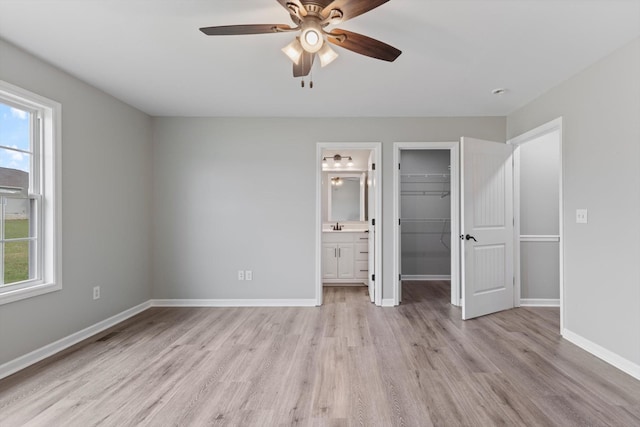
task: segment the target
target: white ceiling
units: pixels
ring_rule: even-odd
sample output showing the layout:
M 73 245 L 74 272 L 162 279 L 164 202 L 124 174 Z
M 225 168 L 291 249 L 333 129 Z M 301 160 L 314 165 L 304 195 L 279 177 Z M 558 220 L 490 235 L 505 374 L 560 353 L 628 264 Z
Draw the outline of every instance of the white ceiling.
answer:
M 292 77 L 291 62 L 280 50 L 293 38 L 293 33 L 212 37 L 205 36 L 197 29 L 204 26 L 264 23 L 292 24 L 285 9 L 275 0 L 0 0 L 0 37 L 9 41 L 153 116 L 249 116 L 362 117 L 506 115 L 640 35 L 640 0 L 394 0 L 339 26 L 347 30 L 362 33 L 399 48 L 404 53 L 393 63 L 379 61 L 339 48 L 340 58 L 325 68 L 313 65 L 314 89 L 301 88 L 299 80 Z M 490 92 L 499 86 L 509 89 L 505 95 L 495 96 Z

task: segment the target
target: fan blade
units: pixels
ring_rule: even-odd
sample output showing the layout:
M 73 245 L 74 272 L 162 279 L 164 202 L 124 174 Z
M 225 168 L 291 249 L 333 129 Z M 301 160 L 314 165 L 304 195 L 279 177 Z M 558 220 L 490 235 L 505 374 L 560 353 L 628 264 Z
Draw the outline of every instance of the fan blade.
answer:
M 402 52 L 394 47 L 382 42 L 360 34 L 338 29 L 335 29 L 328 34 L 327 40 L 331 43 L 335 45 L 363 55 L 382 60 L 393 62 Z
M 298 64 L 294 63 L 293 68 L 293 77 L 302 77 L 306 76 L 310 73 L 314 60 L 315 54 L 304 51 L 300 59 Z
M 204 34 L 212 36 L 219 35 L 242 35 L 255 34 L 274 33 L 292 31 L 297 30 L 297 28 L 293 28 L 288 25 L 282 24 L 253 24 L 251 25 L 235 25 L 223 26 L 205 27 L 200 29 Z
M 300 1 L 301 0 L 277 0 L 289 13 L 295 16 L 295 15 L 289 7 L 289 3 L 298 9 L 299 18 L 303 17 L 307 15 L 307 11 L 306 10 Z
M 389 1 L 390 0 L 335 0 L 322 10 L 322 15 L 325 19 L 330 16 L 331 11 L 338 8 L 342 13 L 342 22 L 360 15 L 369 11 Z

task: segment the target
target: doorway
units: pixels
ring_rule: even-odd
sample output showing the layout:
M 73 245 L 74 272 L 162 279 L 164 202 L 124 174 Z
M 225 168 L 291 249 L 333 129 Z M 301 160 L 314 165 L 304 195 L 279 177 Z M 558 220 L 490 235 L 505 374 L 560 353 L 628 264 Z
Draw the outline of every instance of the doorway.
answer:
M 515 252 L 516 306 L 560 307 L 560 317 L 561 329 L 563 324 L 563 236 L 562 179 L 563 175 L 562 160 L 562 117 L 552 121 L 508 141 L 514 147 L 515 227 Z
M 459 244 L 459 186 L 458 173 L 459 167 L 458 142 L 446 142 L 442 143 L 394 143 L 394 223 L 397 228 L 394 241 L 394 305 L 398 305 L 402 300 L 402 281 L 424 281 L 445 280 L 451 283 L 450 301 L 454 305 L 460 306 Z
M 371 301 L 377 305 L 382 305 L 382 286 L 381 207 L 382 194 L 381 177 L 379 173 L 381 161 L 381 143 L 318 143 L 316 153 L 316 305 L 322 305 L 323 289 L 325 285 L 347 285 L 366 286 Z

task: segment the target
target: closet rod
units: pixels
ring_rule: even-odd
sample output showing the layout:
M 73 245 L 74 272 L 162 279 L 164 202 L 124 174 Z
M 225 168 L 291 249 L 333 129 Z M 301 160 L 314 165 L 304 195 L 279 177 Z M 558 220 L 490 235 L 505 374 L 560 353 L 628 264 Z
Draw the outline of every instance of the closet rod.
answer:
M 439 196 L 441 199 L 450 195 L 450 191 L 441 192 L 443 191 L 420 191 L 416 190 L 414 191 L 401 191 L 401 196 Z
M 444 222 L 448 222 L 451 220 L 448 218 L 414 218 L 410 219 L 406 218 L 401 218 L 401 222 L 413 223 L 430 222 L 434 222 L 439 223 Z

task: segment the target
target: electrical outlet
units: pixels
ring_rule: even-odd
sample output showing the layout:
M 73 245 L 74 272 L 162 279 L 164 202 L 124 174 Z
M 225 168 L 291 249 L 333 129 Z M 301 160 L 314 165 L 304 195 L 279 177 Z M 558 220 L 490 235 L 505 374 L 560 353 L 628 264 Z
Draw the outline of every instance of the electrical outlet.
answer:
M 588 222 L 588 210 L 586 209 L 577 209 L 576 212 L 576 223 L 587 224 Z
M 240 281 L 244 281 L 245 279 L 245 274 L 243 270 L 238 270 L 237 275 L 238 280 Z
M 100 298 L 100 286 L 97 286 L 93 287 L 93 300 L 96 300 Z
M 245 280 L 250 281 L 252 280 L 252 270 L 246 270 L 245 273 Z

